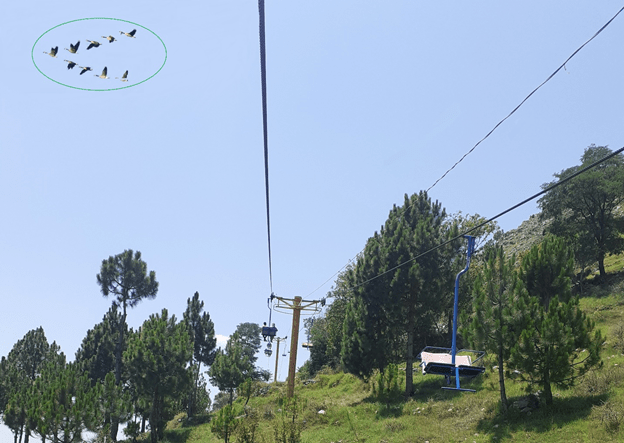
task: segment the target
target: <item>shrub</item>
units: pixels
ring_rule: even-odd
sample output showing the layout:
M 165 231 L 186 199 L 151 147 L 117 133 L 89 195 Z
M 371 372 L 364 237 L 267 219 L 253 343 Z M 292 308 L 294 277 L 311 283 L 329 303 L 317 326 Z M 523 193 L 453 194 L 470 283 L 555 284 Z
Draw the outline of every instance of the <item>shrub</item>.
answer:
M 608 400 L 599 405 L 592 408 L 597 416 L 608 432 L 613 433 L 617 433 L 624 419 L 624 409 L 621 404 Z

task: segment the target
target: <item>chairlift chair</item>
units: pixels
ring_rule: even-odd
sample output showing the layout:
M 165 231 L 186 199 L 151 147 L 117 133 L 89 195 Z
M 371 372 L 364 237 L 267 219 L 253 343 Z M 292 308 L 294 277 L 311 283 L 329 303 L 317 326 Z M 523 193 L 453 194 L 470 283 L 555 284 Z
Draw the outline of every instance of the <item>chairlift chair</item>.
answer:
M 474 249 L 475 237 L 466 235 L 468 242 L 466 267 L 458 273 L 455 283 L 453 326 L 452 344 L 452 348 L 445 348 L 429 346 L 425 347 L 421 352 L 418 357 L 421 361 L 423 375 L 427 374 L 444 375 L 449 386 L 451 383 L 451 377 L 455 376 L 455 387 L 447 386 L 441 389 L 473 392 L 476 390 L 460 388 L 460 377 L 473 378 L 485 371 L 485 368 L 481 366 L 473 366 L 486 355 L 484 351 L 479 351 L 464 349 L 457 351 L 456 342 L 458 314 L 458 302 L 459 282 L 461 275 L 468 271 L 470 263 L 471 256 Z M 473 361 L 470 354 L 475 354 L 477 358 Z

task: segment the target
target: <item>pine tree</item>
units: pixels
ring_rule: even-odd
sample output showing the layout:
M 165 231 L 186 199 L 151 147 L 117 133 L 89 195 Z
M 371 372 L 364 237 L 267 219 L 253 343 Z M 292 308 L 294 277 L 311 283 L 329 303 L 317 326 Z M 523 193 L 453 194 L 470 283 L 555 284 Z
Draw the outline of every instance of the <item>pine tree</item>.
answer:
M 48 362 L 45 366 L 42 373 L 30 390 L 29 417 L 36 425 L 36 432 L 43 437 L 51 439 L 54 443 L 73 443 L 82 442 L 82 432 L 87 428 L 92 428 L 100 419 L 100 411 L 98 407 L 98 399 L 100 395 L 99 385 L 92 386 L 87 375 L 74 363 L 66 363 L 62 360 Z
M 601 280 L 606 276 L 604 261 L 607 254 L 615 254 L 624 251 L 624 218 L 618 208 L 624 201 L 624 155 L 620 154 L 550 191 L 538 201 L 542 211 L 542 217 L 553 219 L 548 228 L 551 233 L 566 238 L 576 246 L 577 259 L 580 263 L 587 262 L 589 257 L 598 264 Z M 558 180 L 541 185 L 545 189 L 555 184 L 612 153 L 608 147 L 592 145 L 585 149 L 580 165 L 568 168 L 554 175 Z
M 249 360 L 249 356 L 244 353 L 240 340 L 235 332 L 228 340 L 224 349 L 219 348 L 214 361 L 208 373 L 210 381 L 213 385 L 217 386 L 220 391 L 229 393 L 229 404 L 232 404 L 235 389 L 246 379 L 249 374 L 253 373 L 253 364 Z
M 0 382 L 4 390 L 2 409 L 4 422 L 13 432 L 16 439 L 24 437 L 24 443 L 28 443 L 31 431 L 34 425 L 28 414 L 28 410 L 31 399 L 29 389 L 40 376 L 45 363 L 60 358 L 65 359 L 64 355 L 59 353 L 60 349 L 56 343 L 49 344 L 45 336 L 44 329 L 40 327 L 27 333 L 13 347 L 6 358 L 2 360 L 2 378 Z
M 406 364 L 406 377 L 405 396 L 411 395 L 413 388 L 413 365 L 416 352 L 430 342 L 441 336 L 440 323 L 444 324 L 452 307 L 452 282 L 457 261 L 448 259 L 459 246 L 459 242 L 451 242 L 442 247 L 434 248 L 458 234 L 455 223 L 445 224 L 446 213 L 439 202 L 433 202 L 425 191 L 409 196 L 405 195 L 404 205 L 400 207 L 394 206 L 381 230 L 370 238 L 350 275 L 354 296 L 363 302 L 350 302 L 350 325 L 345 318 L 345 327 L 361 332 L 361 337 L 344 337 L 342 352 L 343 362 L 361 374 L 370 372 L 372 368 L 383 370 L 388 363 L 404 360 Z M 363 359 L 365 363 L 356 363 L 357 358 Z
M 461 334 L 474 349 L 481 349 L 497 356 L 497 360 L 502 411 L 506 413 L 508 405 L 505 388 L 504 367 L 516 338 L 513 308 L 518 290 L 521 283 L 514 269 L 515 263 L 515 255 L 506 260 L 502 245 L 487 249 L 485 253 L 485 259 L 481 272 L 477 274 L 473 286 L 473 294 L 472 317 L 470 322 L 466 315 L 462 315 L 462 322 Z
M 187 308 L 183 315 L 184 321 L 193 346 L 193 352 L 189 364 L 192 380 L 192 387 L 189 393 L 187 408 L 187 414 L 190 419 L 195 412 L 194 405 L 198 397 L 200 373 L 202 364 L 209 366 L 213 363 L 216 353 L 216 341 L 214 327 L 213 323 L 207 311 L 202 313 L 204 306 L 204 302 L 199 300 L 199 293 L 195 292 L 194 297 L 187 300 Z
M 115 352 L 119 337 L 119 332 L 121 328 L 125 337 L 128 333 L 127 323 L 123 322 L 117 306 L 114 304 L 103 317 L 102 321 L 89 330 L 83 339 L 80 348 L 76 351 L 75 360 L 88 374 L 93 385 L 103 382 L 106 376 L 111 372 L 115 372 Z M 124 339 L 123 350 L 125 350 L 127 344 Z
M 545 400 L 548 405 L 553 404 L 552 385 L 567 387 L 574 385 L 576 379 L 600 363 L 599 351 L 602 340 L 600 331 L 596 330 L 592 337 L 594 323 L 580 310 L 578 297 L 573 297 L 571 291 L 571 277 L 573 270 L 573 253 L 566 245 L 563 239 L 549 236 L 540 244 L 533 247 L 523 259 L 520 271 L 520 278 L 525 288 L 520 294 L 515 311 L 518 317 L 520 334 L 510 353 L 510 366 L 520 370 L 523 379 L 529 382 L 528 390 L 535 384 L 542 387 Z
M 151 442 L 155 443 L 163 437 L 167 417 L 166 412 L 166 399 L 177 400 L 187 391 L 189 385 L 188 374 L 186 367 L 192 352 L 192 345 L 184 323 L 176 323 L 176 316 L 169 317 L 167 309 L 163 309 L 160 315 L 154 314 L 144 322 L 139 332 L 131 337 L 123 360 L 127 362 L 131 382 L 148 404 L 151 435 Z
M 118 331 L 117 341 L 115 349 L 115 370 L 116 384 L 120 386 L 122 377 L 122 356 L 124 351 L 127 311 L 128 307 L 132 308 L 145 299 L 154 299 L 158 291 L 158 284 L 154 270 L 147 273 L 147 264 L 142 260 L 140 251 L 127 250 L 122 253 L 102 261 L 101 270 L 97 277 L 97 281 L 101 288 L 102 293 L 105 297 L 114 296 L 113 305 L 122 309 L 122 313 Z M 113 417 L 111 429 L 111 439 L 116 442 L 119 422 L 119 418 Z

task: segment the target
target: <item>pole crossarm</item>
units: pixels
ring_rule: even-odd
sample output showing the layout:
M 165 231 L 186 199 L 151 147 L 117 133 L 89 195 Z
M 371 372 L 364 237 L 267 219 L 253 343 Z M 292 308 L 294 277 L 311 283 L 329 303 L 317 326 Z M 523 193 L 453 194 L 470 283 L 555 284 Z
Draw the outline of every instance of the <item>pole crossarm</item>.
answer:
M 272 293 L 271 297 L 277 299 L 277 304 L 273 307 L 276 311 L 286 313 L 289 311 L 293 311 L 293 320 L 291 338 L 291 347 L 289 363 L 289 371 L 287 387 L 287 397 L 292 398 L 294 394 L 294 381 L 295 377 L 298 339 L 301 311 L 317 313 L 325 304 L 325 299 L 317 300 L 303 300 L 299 295 L 293 299 L 289 299 L 276 296 Z
M 325 305 L 325 299 L 315 300 L 303 300 L 299 297 L 295 297 L 294 299 L 290 299 L 277 296 L 273 296 L 277 300 L 277 304 L 272 308 L 277 311 L 283 313 L 287 313 L 292 310 L 298 310 L 302 312 L 310 312 L 315 313 L 320 312 L 320 308 Z

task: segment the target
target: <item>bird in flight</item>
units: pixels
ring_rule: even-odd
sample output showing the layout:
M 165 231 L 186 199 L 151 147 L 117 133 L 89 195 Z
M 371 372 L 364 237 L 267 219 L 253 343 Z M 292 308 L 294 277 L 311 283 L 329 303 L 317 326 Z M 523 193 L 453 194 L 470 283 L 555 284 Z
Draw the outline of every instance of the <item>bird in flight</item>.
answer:
M 56 58 L 56 55 L 58 51 L 58 46 L 51 48 L 50 52 L 49 53 L 44 51 L 43 53 L 46 54 L 50 55 L 52 57 Z
M 122 34 L 128 37 L 135 38 L 136 29 L 133 29 L 132 31 L 128 33 L 121 31 L 120 30 L 120 34 Z
M 95 76 L 100 78 L 103 79 L 107 79 L 110 77 L 107 77 L 107 68 L 106 66 L 103 70 L 101 75 L 97 75 L 97 73 Z
M 104 36 L 101 37 L 104 38 L 108 40 L 110 44 L 111 43 L 113 42 L 116 41 L 115 37 L 114 37 L 110 35 L 108 37 Z
M 68 69 L 73 69 L 76 65 L 76 63 L 72 61 L 66 60 L 63 61 L 68 62 L 68 63 L 67 69 L 70 70 Z
M 91 49 L 92 47 L 96 47 L 96 48 L 100 46 L 101 44 L 99 42 L 95 41 L 85 40 L 91 43 L 90 44 L 87 48 L 87 50 Z
M 79 67 L 83 70 L 80 72 L 80 76 L 81 75 L 88 71 L 92 71 L 92 68 L 90 67 L 81 67 L 81 66 Z
M 79 49 L 80 41 L 79 41 L 74 45 L 73 46 L 70 42 L 70 49 L 66 48 L 64 49 L 69 51 L 69 52 L 74 54 L 77 53 L 78 47 Z
M 126 70 L 121 79 L 122 82 L 127 82 L 128 70 Z M 117 76 L 116 79 L 119 79 Z

